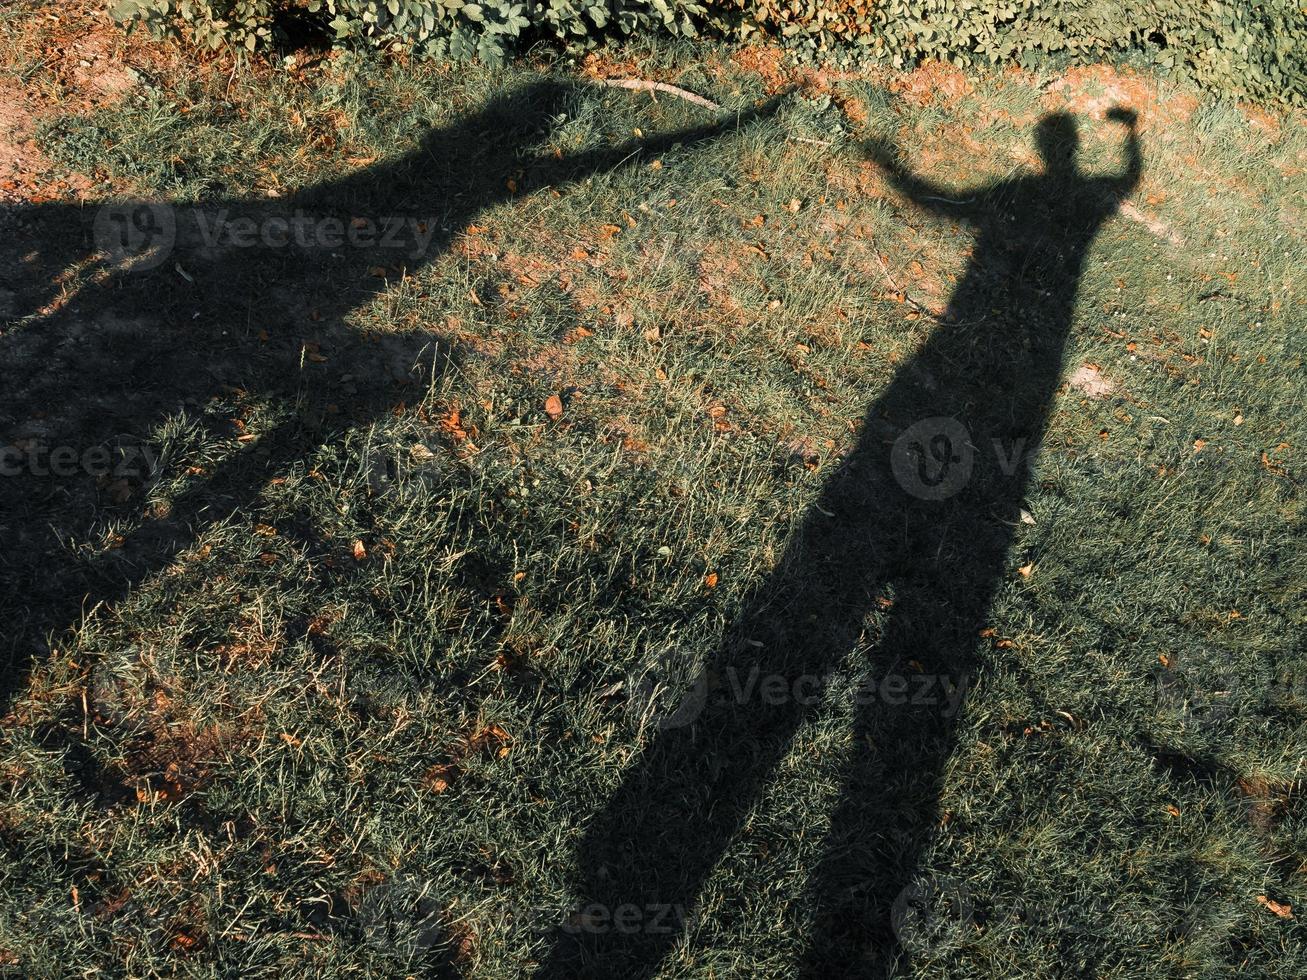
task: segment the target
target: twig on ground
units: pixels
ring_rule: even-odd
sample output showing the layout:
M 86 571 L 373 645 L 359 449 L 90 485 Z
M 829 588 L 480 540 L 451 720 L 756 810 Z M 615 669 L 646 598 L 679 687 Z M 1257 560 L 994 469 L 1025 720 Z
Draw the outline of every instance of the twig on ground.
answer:
M 906 290 L 899 286 L 889 269 L 888 265 L 881 253 L 876 240 L 872 237 L 871 242 L 873 253 L 881 267 L 887 281 L 896 293 L 901 294 L 910 306 L 919 313 L 938 319 L 927 308 L 913 298 Z
M 705 98 L 687 90 L 667 83 L 638 79 L 598 79 L 599 84 L 609 87 L 613 87 L 639 91 L 660 92 L 678 97 L 699 106 L 712 110 L 720 109 L 719 105 Z

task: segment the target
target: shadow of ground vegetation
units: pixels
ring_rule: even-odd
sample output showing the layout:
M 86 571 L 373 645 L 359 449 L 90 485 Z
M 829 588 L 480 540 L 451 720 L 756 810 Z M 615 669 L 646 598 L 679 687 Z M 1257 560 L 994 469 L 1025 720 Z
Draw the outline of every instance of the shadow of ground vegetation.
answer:
M 1049 114 L 1037 126 L 1043 171 L 959 190 L 914 176 L 893 145 L 872 142 L 867 149 L 897 189 L 916 205 L 971 226 L 975 239 L 968 266 L 934 332 L 865 412 L 857 443 L 792 535 L 771 579 L 762 585 L 702 674 L 638 684 L 655 735 L 604 808 L 591 820 L 580 846 L 582 912 L 556 934 L 537 977 L 650 977 L 695 918 L 695 902 L 709 876 L 824 695 L 854 696 L 857 705 L 847 771 L 822 861 L 810 874 L 804 976 L 885 976 L 895 972 L 898 956 L 963 898 L 918 874 L 924 849 L 939 818 L 937 803 L 959 704 L 974 675 L 991 597 L 1003 579 L 1028 480 L 1028 462 L 1040 444 L 1059 382 L 1081 272 L 1094 237 L 1141 177 L 1141 152 L 1133 111 L 1118 107 L 1108 115 L 1125 128 L 1124 167 L 1115 175 L 1093 176 L 1077 168 L 1078 126 L 1069 114 Z M 852 652 L 862 675 L 843 693 L 823 690 Z

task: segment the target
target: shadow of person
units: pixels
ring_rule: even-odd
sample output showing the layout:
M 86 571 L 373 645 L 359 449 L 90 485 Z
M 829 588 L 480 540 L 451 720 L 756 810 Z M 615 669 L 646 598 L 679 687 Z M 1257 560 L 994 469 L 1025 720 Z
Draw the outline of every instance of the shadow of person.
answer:
M 722 121 L 569 155 L 545 146 L 561 111 L 575 108 L 584 86 L 544 80 L 514 91 L 458 122 L 429 132 L 416 149 L 391 161 L 281 197 L 210 198 L 192 207 L 166 200 L 88 207 L 60 204 L 15 205 L 0 209 L 0 351 L 7 381 L 0 391 L 0 597 L 4 628 L 2 704 L 22 686 L 33 658 L 98 604 L 114 602 L 186 547 L 201 528 L 241 516 L 273 478 L 340 431 L 365 425 L 415 395 L 415 362 L 437 371 L 459 359 L 457 341 L 426 325 L 359 331 L 345 321 L 394 281 L 439 257 L 479 213 L 514 196 L 611 171 L 680 145 L 697 146 L 776 111 L 783 96 Z M 223 438 L 231 451 L 198 466 L 188 488 L 141 521 L 142 491 L 155 476 L 149 447 L 166 421 L 181 413 Z M 91 555 L 71 544 L 109 535 L 116 526 L 135 526 L 116 546 Z M 275 422 L 254 433 L 239 416 L 259 404 Z
M 584 876 L 581 911 L 558 930 L 537 977 L 651 976 L 687 927 L 702 937 L 693 908 L 706 879 L 729 845 L 738 851 L 748 815 L 790 749 L 798 729 L 841 698 L 854 717 L 845 777 L 820 865 L 812 870 L 802 912 L 809 923 L 802 973 L 821 977 L 886 975 L 920 924 L 920 906 L 941 888 L 913 879 L 937 815 L 940 779 L 951 749 L 955 716 L 975 669 L 990 599 L 1003 579 L 1028 477 L 1026 464 L 1041 441 L 1057 386 L 1081 272 L 1091 241 L 1141 175 L 1141 154 L 1133 112 L 1116 108 L 1109 116 L 1126 127 L 1125 166 L 1117 176 L 1090 176 L 1076 167 L 1077 125 L 1068 114 L 1049 115 L 1037 127 L 1044 171 L 963 190 L 939 186 L 911 173 L 887 143 L 867 147 L 894 187 L 918 206 L 970 224 L 976 237 L 968 266 L 935 330 L 867 411 L 856 443 L 791 537 L 776 569 L 755 593 L 683 700 L 661 700 L 646 678 L 633 685 L 647 698 L 652 740 L 602 810 L 590 822 L 577 852 Z M 714 906 L 713 919 L 731 915 L 730 904 Z

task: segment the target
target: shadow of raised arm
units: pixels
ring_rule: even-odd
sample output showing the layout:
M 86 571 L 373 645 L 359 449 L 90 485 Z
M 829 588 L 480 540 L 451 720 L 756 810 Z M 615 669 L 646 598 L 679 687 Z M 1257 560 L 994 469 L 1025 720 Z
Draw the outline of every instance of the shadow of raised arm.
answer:
M 761 105 L 737 112 L 727 118 L 646 138 L 629 140 L 616 145 L 599 148 L 557 158 L 553 156 L 538 156 L 525 166 L 533 186 L 558 186 L 587 178 L 593 175 L 614 170 L 642 159 L 662 153 L 678 145 L 693 146 L 711 141 L 756 121 L 769 118 L 777 112 L 789 91 L 771 97 Z
M 935 183 L 914 173 L 905 165 L 901 149 L 893 142 L 877 139 L 870 139 L 864 145 L 867 154 L 884 172 L 891 185 L 918 206 L 962 220 L 970 219 L 974 210 L 974 192 Z
M 1108 191 L 1119 199 L 1127 197 L 1138 183 L 1142 172 L 1142 153 L 1137 126 L 1138 114 L 1132 109 L 1120 106 L 1116 106 L 1108 111 L 1107 118 L 1126 127 L 1127 133 L 1124 148 L 1125 163 L 1120 174 L 1101 178 Z

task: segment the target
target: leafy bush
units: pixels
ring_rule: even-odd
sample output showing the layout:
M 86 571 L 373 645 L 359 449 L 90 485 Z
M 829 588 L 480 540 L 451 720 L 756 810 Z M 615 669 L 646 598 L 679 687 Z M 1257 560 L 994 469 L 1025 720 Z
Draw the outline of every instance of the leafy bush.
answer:
M 425 0 L 119 0 L 114 13 L 121 20 L 142 22 L 157 32 L 170 30 L 179 20 L 199 43 L 216 48 L 226 43 L 253 51 L 268 47 L 276 38 L 279 26 L 287 17 L 310 18 L 338 40 L 363 39 L 385 48 L 411 51 L 421 55 L 501 61 L 528 41 L 545 37 L 569 46 L 590 46 L 609 36 L 659 31 L 691 37 L 707 10 L 694 0 Z
M 1307 18 L 1298 0 L 1277 0 L 1194 3 L 1188 0 L 868 0 L 734 0 L 749 9 L 760 30 L 790 38 L 811 50 L 852 44 L 900 67 L 930 56 L 962 65 L 1016 63 L 1031 69 L 1054 54 L 1090 61 L 1133 50 L 1148 53 L 1158 66 L 1230 93 L 1302 101 L 1307 94 Z
M 227 43 L 254 51 L 274 43 L 282 18 L 311 18 L 340 40 L 357 39 L 418 54 L 500 61 L 533 40 L 548 39 L 568 47 L 588 47 L 610 38 L 650 31 L 689 37 L 704 30 L 718 37 L 778 36 L 802 50 L 857 54 L 903 67 L 930 56 L 962 65 L 1017 63 L 1030 68 L 1055 55 L 1090 61 L 1130 51 L 1146 52 L 1159 67 L 1232 94 L 1299 102 L 1307 101 L 1307 20 L 1297 0 L 1219 0 L 1198 4 L 1188 0 L 750 0 L 311 0 L 119 0 L 116 15 L 162 30 L 182 22 L 200 43 L 215 47 Z

